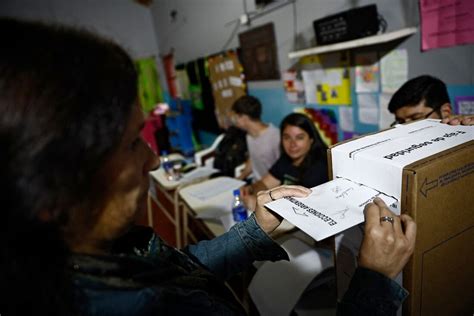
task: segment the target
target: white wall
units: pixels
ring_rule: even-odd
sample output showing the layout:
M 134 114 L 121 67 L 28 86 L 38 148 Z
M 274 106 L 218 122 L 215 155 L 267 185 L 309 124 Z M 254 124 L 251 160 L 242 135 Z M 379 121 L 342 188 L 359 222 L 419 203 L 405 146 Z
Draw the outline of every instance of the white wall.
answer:
M 18 0 L 0 0 L 0 15 L 3 16 L 58 22 L 70 25 L 81 26 L 113 39 L 120 44 L 125 47 L 134 58 L 153 56 L 158 56 L 158 47 L 151 14 L 150 9 L 131 0 Z

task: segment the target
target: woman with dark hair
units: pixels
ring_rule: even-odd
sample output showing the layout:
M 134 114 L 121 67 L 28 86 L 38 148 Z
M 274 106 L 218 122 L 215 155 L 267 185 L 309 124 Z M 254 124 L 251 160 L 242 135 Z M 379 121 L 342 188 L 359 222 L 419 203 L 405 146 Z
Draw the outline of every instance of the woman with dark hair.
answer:
M 301 185 L 310 188 L 328 181 L 326 147 L 313 123 L 309 117 L 300 113 L 293 113 L 286 116 L 282 121 L 280 125 L 281 141 L 281 153 L 280 157 L 270 169 L 268 174 L 263 176 L 261 180 L 244 188 L 244 196 L 247 204 L 251 209 L 254 204 L 253 194 L 259 191 L 270 189 L 283 184 L 288 184 Z
M 180 251 L 167 245 L 149 228 L 134 226 L 135 220 L 145 208 L 149 171 L 159 166 L 159 161 L 139 135 L 145 122 L 137 101 L 137 79 L 132 60 L 118 45 L 87 32 L 68 28 L 0 18 L 0 36 L 7 44 L 0 51 L 0 187 L 1 191 L 0 252 L 0 315 L 215 315 L 241 315 L 245 312 L 224 283 L 227 278 L 251 265 L 254 260 L 281 260 L 289 257 L 268 235 L 281 223 L 281 219 L 262 206 L 273 198 L 288 196 L 305 197 L 310 190 L 299 186 L 284 186 L 259 193 L 256 210 L 249 219 L 234 226 L 229 232 L 209 241 L 204 241 Z M 411 239 L 387 248 L 386 241 L 393 228 L 377 222 L 381 212 L 394 217 L 383 205 L 370 204 L 371 229 L 380 230 L 365 241 L 368 246 L 361 249 L 362 266 L 369 268 L 375 283 L 387 279 L 379 296 L 370 293 L 370 298 L 360 294 L 361 280 L 370 281 L 370 277 L 356 279 L 351 293 L 342 306 L 346 314 L 396 308 L 399 304 L 386 305 L 388 298 L 399 302 L 403 298 L 390 279 L 399 272 L 410 256 Z M 415 223 L 401 217 L 406 226 L 413 227 Z
M 0 288 L 2 295 L 0 313 L 5 315 L 24 314 L 64 315 L 74 313 L 92 315 L 117 314 L 129 315 L 160 314 L 244 314 L 243 310 L 222 281 L 243 270 L 255 260 L 279 260 L 288 258 L 286 253 L 266 235 L 281 223 L 278 218 L 261 206 L 250 219 L 232 228 L 230 232 L 215 239 L 189 247 L 182 252 L 168 246 L 149 229 L 133 226 L 134 221 L 145 208 L 150 171 L 159 166 L 159 160 L 142 140 L 140 133 L 144 123 L 143 115 L 137 103 L 137 79 L 132 60 L 119 46 L 85 31 L 31 22 L 21 22 L 9 19 L 0 19 L 0 35 L 9 44 L 0 51 L 0 113 L 2 216 L 0 234 Z M 301 187 L 282 188 L 275 195 L 305 196 L 310 191 Z M 271 200 L 268 196 L 262 196 L 262 204 Z

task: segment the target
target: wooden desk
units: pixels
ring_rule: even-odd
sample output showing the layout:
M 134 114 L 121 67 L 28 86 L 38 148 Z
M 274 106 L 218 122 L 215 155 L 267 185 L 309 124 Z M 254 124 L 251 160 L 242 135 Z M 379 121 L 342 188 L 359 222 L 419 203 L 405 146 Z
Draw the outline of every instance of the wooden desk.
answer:
M 178 204 L 177 188 L 179 187 L 181 181 L 168 180 L 167 176 L 163 168 L 161 167 L 158 169 L 150 172 L 150 187 L 148 195 L 148 208 L 147 213 L 149 226 L 153 227 L 157 234 L 165 240 L 169 244 L 176 247 L 181 247 L 181 233 L 180 229 L 181 225 L 180 214 Z M 180 159 L 184 159 L 184 157 L 178 154 L 171 154 L 169 157 L 170 160 Z
M 182 239 L 183 231 L 182 216 L 183 208 L 181 207 L 183 202 L 179 198 L 178 194 L 180 190 L 194 183 L 206 181 L 210 175 L 219 170 L 209 167 L 199 167 L 183 176 L 180 180 L 169 180 L 166 173 L 162 167 L 150 173 L 150 188 L 148 196 L 148 225 L 154 228 L 157 233 L 169 244 L 179 248 L 184 246 Z M 169 155 L 170 160 L 183 159 L 182 155 L 176 154 Z
M 231 212 L 233 197 L 232 190 L 245 184 L 245 182 L 228 177 L 219 177 L 206 181 L 205 185 L 209 187 L 221 183 L 226 183 L 232 186 L 232 187 L 205 200 L 201 200 L 192 194 L 201 183 L 193 184 L 181 189 L 179 193 L 179 197 L 182 217 L 182 242 L 184 246 L 190 243 L 195 243 L 200 240 L 207 239 L 211 239 L 224 233 L 229 230 L 234 223 Z

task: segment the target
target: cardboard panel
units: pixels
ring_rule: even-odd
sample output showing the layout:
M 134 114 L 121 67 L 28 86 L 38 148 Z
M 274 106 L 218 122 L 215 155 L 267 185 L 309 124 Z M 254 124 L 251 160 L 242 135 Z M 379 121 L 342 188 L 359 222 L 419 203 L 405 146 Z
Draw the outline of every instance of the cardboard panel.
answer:
M 472 255 L 474 242 L 474 227 L 472 227 L 449 239 L 422 254 L 422 280 L 420 306 L 420 315 L 470 315 L 474 310 L 474 255 Z

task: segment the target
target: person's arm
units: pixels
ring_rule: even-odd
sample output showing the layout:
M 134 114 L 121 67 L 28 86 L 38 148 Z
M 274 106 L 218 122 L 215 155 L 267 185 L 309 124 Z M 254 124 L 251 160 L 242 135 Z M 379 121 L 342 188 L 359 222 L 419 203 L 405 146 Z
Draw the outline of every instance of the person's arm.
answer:
M 256 194 L 261 191 L 262 191 L 276 187 L 280 185 L 280 181 L 274 177 L 268 172 L 263 178 L 256 182 L 250 185 L 245 186 L 241 189 L 241 193 L 243 201 L 248 210 L 255 210 L 256 204 Z
M 270 189 L 278 186 L 282 183 L 281 182 L 271 174 L 269 172 L 258 181 L 254 183 L 249 186 L 249 193 L 252 194 L 256 195 L 258 192 Z
M 247 159 L 245 163 L 245 166 L 241 173 L 237 178 L 241 180 L 243 180 L 247 178 L 252 172 L 252 165 L 250 159 Z
M 266 260 L 275 261 L 284 259 L 289 260 L 286 252 L 268 236 L 281 222 L 282 218 L 263 206 L 272 200 L 267 192 L 260 192 L 257 197 L 257 208 L 250 218 L 233 226 L 230 231 L 211 240 L 206 241 L 202 241 L 195 245 L 191 245 L 184 249 L 184 251 L 219 277 L 225 279 L 243 270 L 257 260 Z M 283 186 L 272 190 L 272 197 L 276 199 L 285 196 L 306 197 L 311 191 L 301 186 Z
M 389 210 L 383 201 L 377 198 L 366 206 L 365 211 L 366 220 L 364 237 L 359 255 L 358 267 L 342 300 L 338 305 L 337 315 L 395 315 L 403 301 L 409 293 L 393 280 L 402 270 L 413 253 L 416 237 L 416 223 L 407 215 L 397 216 Z M 380 221 L 383 216 L 393 217 L 393 224 L 389 221 Z

